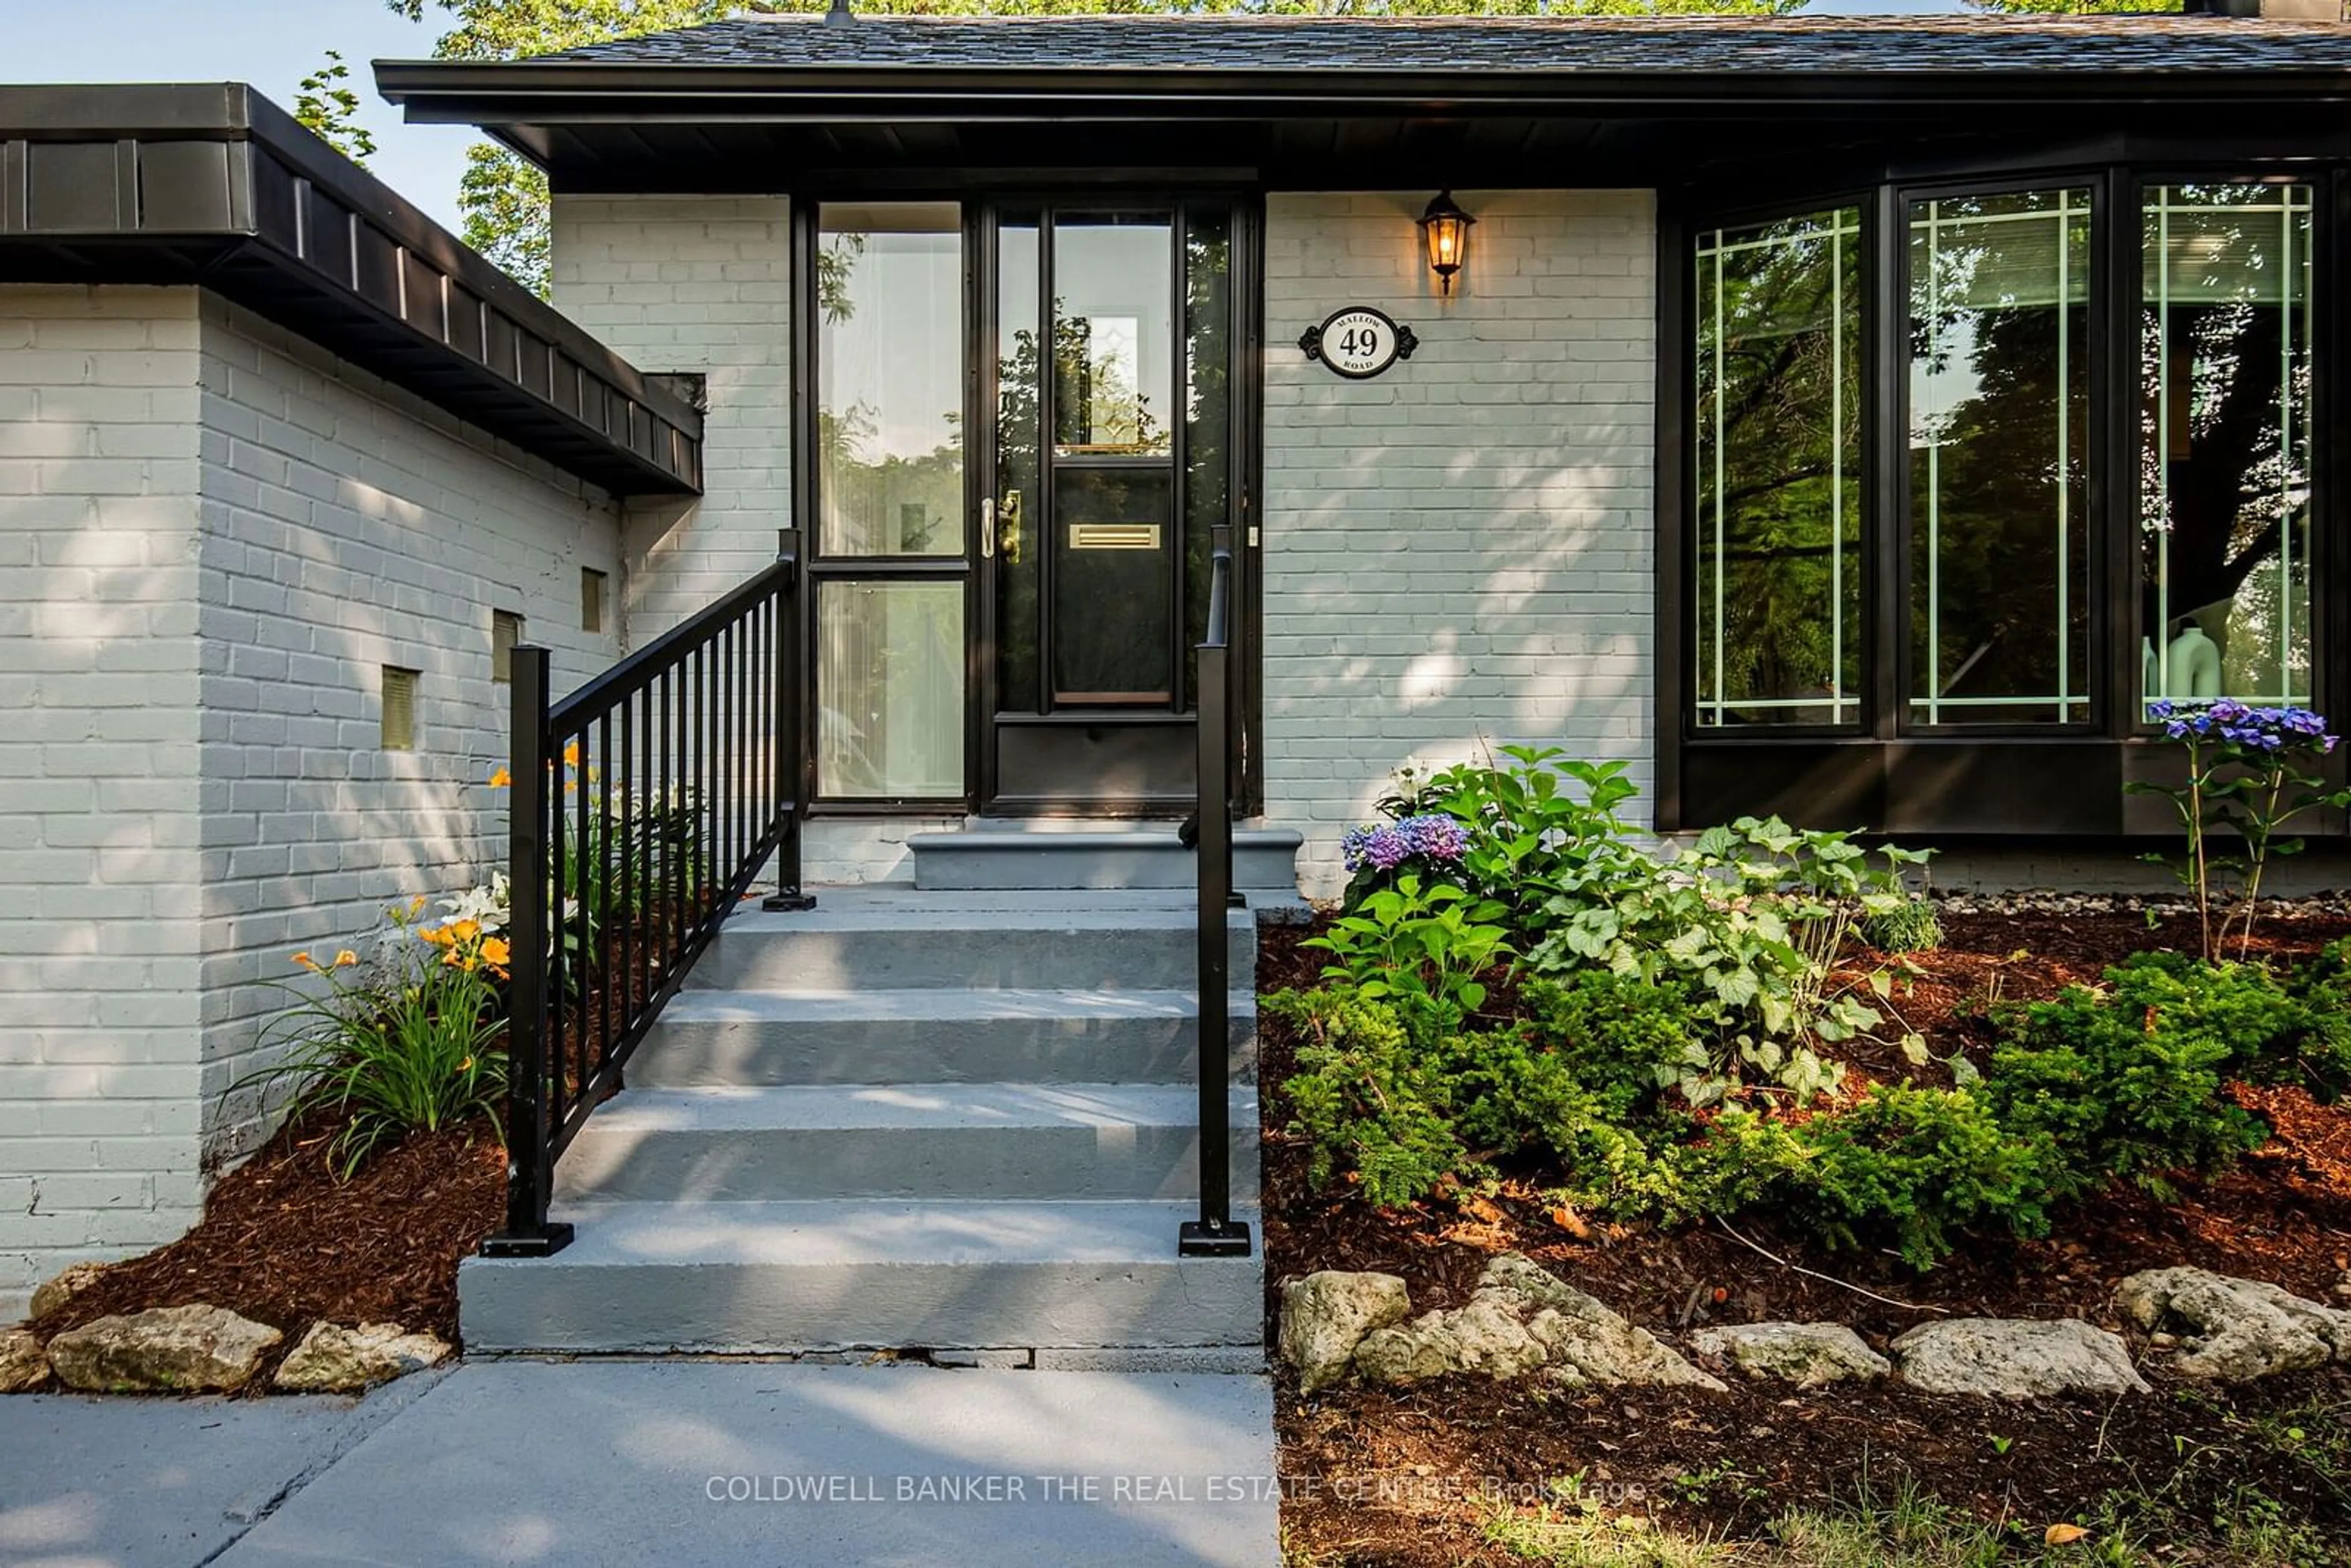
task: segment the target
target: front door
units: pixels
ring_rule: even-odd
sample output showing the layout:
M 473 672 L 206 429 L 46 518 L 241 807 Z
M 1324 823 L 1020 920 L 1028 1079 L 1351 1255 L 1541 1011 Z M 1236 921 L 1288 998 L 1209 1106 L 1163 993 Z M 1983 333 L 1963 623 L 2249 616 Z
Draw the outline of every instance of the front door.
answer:
M 1205 626 L 1210 526 L 1228 521 L 1235 490 L 1230 373 L 1235 319 L 1229 202 L 1043 204 L 992 208 L 980 225 L 986 254 L 982 410 L 989 423 L 986 482 L 979 508 L 985 722 L 980 738 L 982 810 L 1002 813 L 1182 814 L 1193 799 L 1194 647 Z
M 814 803 L 819 810 L 960 806 L 1005 814 L 1181 815 L 1193 804 L 1195 646 L 1205 629 L 1211 528 L 1232 520 L 1239 476 L 1232 371 L 1239 335 L 1230 201 L 1156 203 L 822 203 L 808 242 L 812 357 L 813 622 Z

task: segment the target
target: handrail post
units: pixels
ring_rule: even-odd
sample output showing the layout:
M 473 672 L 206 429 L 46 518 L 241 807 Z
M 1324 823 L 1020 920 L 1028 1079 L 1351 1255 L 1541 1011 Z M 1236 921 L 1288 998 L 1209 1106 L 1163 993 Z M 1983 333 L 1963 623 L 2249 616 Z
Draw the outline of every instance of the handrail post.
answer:
M 1200 1218 L 1179 1227 L 1178 1254 L 1186 1257 L 1247 1257 L 1252 1249 L 1249 1227 L 1231 1218 L 1229 1065 L 1229 911 L 1233 904 L 1229 630 L 1232 559 L 1228 528 L 1217 527 L 1212 536 L 1210 600 L 1207 635 L 1197 649 L 1196 789 L 1198 1093 Z
M 818 901 L 805 891 L 802 876 L 801 814 L 800 810 L 802 693 L 801 645 L 804 633 L 798 581 L 787 580 L 778 597 L 775 643 L 775 709 L 772 718 L 775 776 L 778 793 L 776 809 L 781 817 L 775 854 L 778 892 L 762 901 L 762 909 L 772 912 L 803 912 L 814 909 Z M 799 531 L 789 528 L 778 529 L 778 563 L 796 567 L 799 558 Z
M 512 955 L 508 992 L 507 1088 L 505 1135 L 508 1162 L 508 1197 L 505 1228 L 484 1240 L 480 1255 L 489 1258 L 548 1257 L 562 1249 L 572 1239 L 573 1227 L 548 1221 L 552 1179 L 547 1091 L 549 1059 L 544 956 L 548 946 L 547 896 L 550 883 L 547 833 L 550 792 L 547 738 L 549 685 L 549 653 L 544 647 L 519 645 L 512 650 L 510 695 L 509 944 Z

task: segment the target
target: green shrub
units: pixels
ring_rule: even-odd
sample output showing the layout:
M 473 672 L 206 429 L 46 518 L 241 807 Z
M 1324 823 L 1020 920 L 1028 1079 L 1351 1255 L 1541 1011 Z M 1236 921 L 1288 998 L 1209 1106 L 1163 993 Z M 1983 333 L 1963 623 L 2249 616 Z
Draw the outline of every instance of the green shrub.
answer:
M 2070 988 L 2057 998 L 2008 1012 L 2009 1039 L 1996 1050 L 1984 1088 L 2004 1123 L 2019 1132 L 2048 1136 L 2066 1157 L 2053 1183 L 2068 1196 L 2093 1192 L 2112 1179 L 2127 1179 L 2162 1196 L 2170 1192 L 2169 1173 L 2220 1169 L 2266 1139 L 2266 1126 L 2221 1093 L 2231 1077 L 2273 1078 L 2291 1071 L 2300 1038 L 2308 1033 L 2308 1009 L 2260 967 L 2209 964 L 2168 956 L 2143 956 L 2107 971 L 2108 988 Z
M 1973 1091 L 1880 1083 L 1850 1109 L 1803 1124 L 1792 1132 L 1809 1157 L 1784 1185 L 1792 1207 L 1832 1244 L 1852 1246 L 1885 1236 L 1913 1268 L 1927 1269 L 1954 1249 L 1957 1230 L 1992 1222 L 2025 1237 L 2046 1235 L 2057 1157 L 2048 1137 L 2007 1127 Z
M 1944 930 L 1935 904 L 1922 896 L 1906 896 L 1898 904 L 1866 917 L 1863 924 L 1863 935 L 1872 946 L 1884 953 L 1897 954 L 1933 950 L 1943 945 Z
M 1468 1181 L 1490 1175 L 1495 1160 L 1522 1156 L 1568 1170 L 1593 1192 L 1646 1191 L 1669 1179 L 1656 1170 L 1651 1138 L 1688 1134 L 1687 1121 L 1660 1115 L 1659 1095 L 1700 1016 L 1685 994 L 1595 972 L 1567 985 L 1534 984 L 1525 997 L 1533 1018 L 1499 1030 L 1465 1032 L 1416 1026 L 1412 1009 L 1350 990 L 1284 993 L 1265 998 L 1265 1009 L 1300 1032 L 1295 1071 L 1282 1088 L 1294 1116 L 1290 1125 L 1311 1144 L 1310 1176 L 1318 1186 L 1352 1172 L 1374 1204 L 1388 1207 L 1417 1200 L 1449 1176 Z M 1661 1197 L 1652 1207 L 1677 1208 Z
M 1294 1071 L 1281 1087 L 1294 1114 L 1290 1126 L 1311 1145 L 1309 1179 L 1321 1187 L 1343 1172 L 1357 1176 L 1365 1197 L 1377 1207 L 1397 1207 L 1416 1201 L 1449 1176 L 1477 1174 L 1458 1128 L 1450 1085 L 1437 1060 L 1415 1046 L 1396 1009 L 1351 990 L 1275 993 L 1262 999 L 1263 1011 L 1299 1032 Z
M 1506 927 L 1495 923 L 1504 913 L 1500 906 L 1443 883 L 1426 884 L 1417 873 L 1407 873 L 1365 896 L 1356 912 L 1340 916 L 1324 934 L 1300 944 L 1332 955 L 1323 977 L 1342 983 L 1367 1000 L 1390 1002 L 1405 1010 L 1409 1022 L 1427 1032 L 1452 1028 L 1484 1004 L 1488 990 L 1480 977 L 1511 956 Z
M 1504 747 L 1488 765 L 1458 764 L 1424 779 L 1404 771 L 1397 790 L 1378 803 L 1383 813 L 1398 820 L 1425 813 L 1441 813 L 1460 821 L 1470 832 L 1458 872 L 1468 892 L 1503 905 L 1516 932 L 1531 937 L 1545 928 L 1545 904 L 1571 877 L 1580 885 L 1614 879 L 1640 880 L 1648 861 L 1631 842 L 1636 830 L 1614 810 L 1637 792 L 1622 761 L 1589 762 L 1574 759 L 1558 748 Z M 1365 892 L 1380 880 L 1368 873 L 1357 884 Z
M 2321 1102 L 2333 1103 L 2351 1090 L 2351 937 L 2333 942 L 2317 959 L 2292 978 L 2291 989 L 2306 1009 L 2306 1030 L 2294 1045 L 2292 1068 L 2279 1073 L 2286 1081 L 2298 1082 Z

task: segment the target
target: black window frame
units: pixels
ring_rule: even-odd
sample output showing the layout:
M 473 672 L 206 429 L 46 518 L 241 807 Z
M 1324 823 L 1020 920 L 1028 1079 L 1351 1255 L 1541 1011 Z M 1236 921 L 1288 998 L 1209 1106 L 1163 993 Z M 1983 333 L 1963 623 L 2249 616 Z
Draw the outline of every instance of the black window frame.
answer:
M 1934 840 L 2003 837 L 2102 841 L 2175 831 L 2168 802 L 2124 792 L 2126 781 L 2178 778 L 2181 761 L 2142 718 L 2138 702 L 2141 568 L 2137 542 L 2141 220 L 2147 192 L 2178 183 L 2304 183 L 2314 188 L 2311 584 L 2312 706 L 2339 720 L 2351 683 L 2351 551 L 2337 480 L 2351 471 L 2342 381 L 2351 377 L 2351 319 L 2342 304 L 2341 248 L 2351 231 L 2351 162 L 2293 153 L 2149 145 L 2074 150 L 2060 157 L 1983 155 L 1967 168 L 1947 159 L 1845 171 L 1815 185 L 1660 192 L 1658 227 L 1656 828 L 1686 831 L 1747 813 Z M 1923 725 L 1910 721 L 1910 507 L 1908 465 L 1908 212 L 1912 201 L 2085 187 L 2092 193 L 2089 429 L 2085 454 L 2089 605 L 2088 718 L 2074 723 Z M 1861 714 L 1858 724 L 1698 725 L 1696 652 L 1698 566 L 1697 244 L 1701 234 L 1806 216 L 1859 204 L 1865 250 Z M 2329 810 L 2311 822 L 2314 836 L 2344 836 L 2346 813 Z

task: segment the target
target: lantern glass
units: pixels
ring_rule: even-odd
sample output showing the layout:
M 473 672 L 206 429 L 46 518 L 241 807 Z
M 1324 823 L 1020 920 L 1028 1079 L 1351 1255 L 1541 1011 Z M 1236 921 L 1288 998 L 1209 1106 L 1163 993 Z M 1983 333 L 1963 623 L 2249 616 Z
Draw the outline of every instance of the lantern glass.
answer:
M 1425 235 L 1429 266 L 1439 277 L 1445 290 L 1449 293 L 1453 277 L 1464 265 L 1469 226 L 1477 221 L 1453 203 L 1448 190 L 1433 199 L 1419 221 Z

